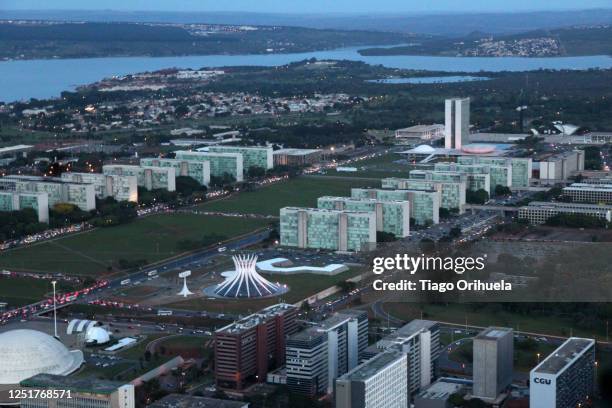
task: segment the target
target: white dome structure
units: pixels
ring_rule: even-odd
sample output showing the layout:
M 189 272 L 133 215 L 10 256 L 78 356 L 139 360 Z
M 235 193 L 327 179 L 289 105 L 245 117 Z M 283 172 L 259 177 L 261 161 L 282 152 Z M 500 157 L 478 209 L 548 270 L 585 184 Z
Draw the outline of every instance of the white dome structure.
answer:
M 0 334 L 0 385 L 17 384 L 24 380 L 40 373 L 60 375 L 67 375 L 77 370 L 84 362 L 83 354 L 80 350 L 70 351 L 58 340 L 40 331 L 24 329 L 17 329 Z
M 110 335 L 108 331 L 102 327 L 98 326 L 93 326 L 88 329 L 86 333 L 85 340 L 87 344 L 94 345 L 99 345 L 107 343 L 110 341 Z
M 435 153 L 436 149 L 429 145 L 422 144 L 424 145 L 420 145 L 413 149 L 409 151 L 409 153 L 416 154 L 430 154 Z

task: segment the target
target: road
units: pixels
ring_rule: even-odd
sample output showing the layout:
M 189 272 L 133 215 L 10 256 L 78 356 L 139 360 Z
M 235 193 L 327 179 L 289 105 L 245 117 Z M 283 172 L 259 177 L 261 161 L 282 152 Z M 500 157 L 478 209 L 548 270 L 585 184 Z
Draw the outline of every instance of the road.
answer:
M 78 291 L 63 297 L 59 301 L 58 308 L 62 308 L 75 303 L 86 303 L 121 287 L 134 285 L 145 281 L 160 272 L 165 272 L 173 270 L 188 270 L 192 265 L 206 263 L 227 250 L 233 250 L 240 249 L 254 245 L 268 238 L 271 231 L 270 227 L 255 232 L 190 254 L 154 264 L 140 270 L 125 274 L 118 275 L 112 279 L 99 281 L 94 287 Z M 52 307 L 52 299 L 45 299 L 35 303 L 3 313 L 0 317 L 0 325 L 13 321 L 26 319 L 48 312 Z M 176 310 L 178 315 L 185 316 L 193 316 L 193 312 Z

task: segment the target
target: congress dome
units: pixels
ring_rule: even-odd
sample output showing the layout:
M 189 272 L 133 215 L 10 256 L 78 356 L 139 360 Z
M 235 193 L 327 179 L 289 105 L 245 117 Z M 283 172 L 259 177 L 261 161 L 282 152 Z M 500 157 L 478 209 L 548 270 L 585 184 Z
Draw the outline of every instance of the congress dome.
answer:
M 67 375 L 78 369 L 84 363 L 83 354 L 80 350 L 70 351 L 59 341 L 53 337 L 39 331 L 24 329 L 17 329 L 0 334 L 0 385 L 17 384 L 21 381 L 41 373 L 60 375 Z

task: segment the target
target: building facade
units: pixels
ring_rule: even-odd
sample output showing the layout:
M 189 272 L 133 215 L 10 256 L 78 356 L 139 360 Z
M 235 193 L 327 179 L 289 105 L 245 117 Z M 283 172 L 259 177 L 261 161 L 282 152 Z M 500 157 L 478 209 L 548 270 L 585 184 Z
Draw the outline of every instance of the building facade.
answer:
M 367 249 L 368 244 L 376 243 L 376 217 L 374 212 L 340 211 L 323 209 L 292 207 L 285 207 L 280 210 L 280 237 L 281 245 L 302 248 L 312 248 L 342 251 L 359 251 Z
M 11 191 L 0 191 L 0 211 L 6 212 L 19 211 L 26 208 L 30 208 L 36 212 L 39 222 L 45 223 L 49 223 L 49 212 L 48 195 L 45 193 L 22 193 Z
M 393 190 L 362 188 L 351 188 L 351 198 L 386 200 L 409 201 L 410 213 L 411 217 L 416 225 L 439 224 L 439 212 L 441 200 L 441 192 L 436 190 L 415 190 L 411 189 Z
M 411 395 L 416 393 L 430 385 L 435 375 L 435 368 L 441 352 L 440 337 L 440 327 L 438 322 L 426 320 L 416 319 L 403 326 L 396 331 L 386 336 L 375 344 L 368 347 L 364 353 L 364 358 L 370 358 L 379 353 L 390 350 L 394 350 L 399 351 L 407 355 L 408 366 L 407 371 L 407 384 L 408 394 Z
M 222 177 L 227 174 L 234 178 L 236 182 L 240 182 L 244 180 L 244 173 L 243 156 L 239 153 L 202 152 L 196 151 L 176 151 L 176 159 L 185 160 L 192 160 L 210 163 L 210 175 L 216 177 Z
M 286 351 L 286 365 L 287 387 L 293 392 L 305 395 L 313 396 L 319 394 L 326 393 L 328 384 L 328 343 L 327 334 L 312 327 L 295 334 L 287 340 Z
M 0 190 L 11 191 L 21 193 L 42 193 L 47 195 L 49 208 L 61 203 L 73 204 L 84 211 L 90 211 L 96 208 L 94 185 L 82 183 L 66 181 L 59 178 L 27 176 L 6 176 L 0 179 Z
M 574 183 L 569 186 L 563 188 L 563 194 L 571 198 L 572 202 L 612 204 L 612 184 L 598 184 Z
M 584 150 L 574 150 L 548 156 L 542 158 L 535 163 L 535 167 L 538 171 L 540 181 L 545 183 L 549 182 L 552 183 L 564 181 L 568 180 L 573 174 L 578 173 L 584 170 Z
M 135 400 L 134 385 L 119 382 L 88 378 L 80 378 L 46 374 L 39 374 L 21 382 L 21 387 L 25 390 L 32 389 L 48 391 L 70 392 L 70 398 L 23 398 L 20 402 L 21 408 L 135 408 Z
M 526 206 L 519 207 L 518 218 L 527 220 L 532 224 L 542 224 L 546 223 L 548 219 L 559 214 L 570 214 L 583 215 L 600 219 L 610 222 L 612 222 L 612 206 L 605 205 L 589 204 L 568 203 L 560 202 L 531 202 Z
M 530 372 L 530 406 L 546 408 L 571 408 L 591 405 L 589 400 L 594 391 L 595 371 L 596 366 L 595 357 L 595 340 L 589 339 L 572 337 L 567 340 Z
M 273 162 L 275 167 L 281 165 L 286 166 L 305 166 L 320 162 L 322 159 L 323 153 L 321 149 L 304 149 L 286 148 L 284 149 L 280 149 L 273 152 Z
M 272 169 L 274 165 L 273 156 L 273 151 L 272 147 L 264 146 L 217 146 L 212 146 L 208 147 L 208 152 L 229 153 L 238 153 L 243 155 L 243 169 L 245 173 L 252 167 L 258 167 L 267 170 Z
M 511 383 L 513 378 L 513 365 L 514 351 L 513 341 L 514 343 L 513 331 L 511 328 L 489 327 L 478 334 L 473 341 L 473 395 L 484 400 L 495 400 L 503 390 L 507 388 Z
M 211 173 L 210 168 L 210 162 L 189 160 L 153 158 L 143 158 L 139 160 L 141 166 L 154 167 L 171 167 L 175 169 L 175 176 L 186 176 L 192 178 L 202 185 L 207 186 L 210 184 L 210 177 Z
M 463 145 L 469 144 L 470 103 L 470 98 L 455 98 L 453 99 L 446 99 L 445 104 L 445 149 L 461 149 Z
M 395 131 L 395 135 L 396 139 L 411 139 L 420 141 L 425 140 L 433 140 L 438 139 L 444 137 L 445 133 L 445 125 L 439 124 L 434 124 L 430 125 L 417 125 L 406 128 L 398 129 Z
M 265 381 L 267 373 L 285 363 L 286 339 L 297 331 L 296 321 L 297 315 L 297 310 L 294 306 L 280 303 L 266 308 L 256 313 L 243 318 L 214 332 L 215 381 L 219 388 L 241 390 L 249 384 Z
M 115 175 L 95 173 L 90 173 L 66 172 L 61 174 L 61 179 L 72 182 L 76 182 L 90 184 L 94 186 L 96 197 L 102 199 L 107 197 L 111 197 L 118 201 L 125 201 L 138 202 L 138 192 L 137 177 L 129 175 Z
M 533 163 L 531 158 L 498 157 L 480 156 L 465 156 L 458 156 L 457 162 L 460 164 L 466 164 L 470 165 L 479 164 L 506 167 L 511 167 L 511 187 L 516 188 L 525 187 L 529 187 L 533 171 Z
M 457 172 L 467 175 L 468 189 L 475 191 L 481 189 L 491 193 L 497 185 L 504 187 L 511 187 L 512 183 L 512 166 L 503 166 L 485 165 L 477 164 L 473 165 L 450 163 L 437 163 L 433 166 L 435 171 Z M 486 178 L 478 177 L 480 175 L 488 175 L 488 186 Z
M 455 181 L 434 181 L 418 179 L 392 178 L 384 178 L 382 181 L 382 189 L 396 189 L 421 190 L 428 191 L 435 190 L 440 192 L 440 207 L 450 210 L 455 210 L 460 214 L 465 213 L 466 195 L 466 184 L 465 180 Z
M 168 167 L 161 167 L 130 165 L 103 165 L 103 174 L 109 175 L 132 176 L 136 177 L 138 186 L 150 191 L 150 190 L 161 189 L 169 191 L 176 191 L 176 174 L 174 168 Z
M 324 196 L 318 198 L 317 207 L 319 208 L 344 211 L 357 211 L 374 212 L 376 220 L 376 231 L 383 231 L 394 235 L 399 238 L 409 236 L 410 212 L 409 201 L 391 201 L 372 199 L 355 199 L 348 197 L 340 197 Z
M 406 354 L 399 352 L 384 352 L 358 366 L 335 381 L 335 408 L 404 408 L 408 406 L 407 377 L 407 368 L 408 364 Z

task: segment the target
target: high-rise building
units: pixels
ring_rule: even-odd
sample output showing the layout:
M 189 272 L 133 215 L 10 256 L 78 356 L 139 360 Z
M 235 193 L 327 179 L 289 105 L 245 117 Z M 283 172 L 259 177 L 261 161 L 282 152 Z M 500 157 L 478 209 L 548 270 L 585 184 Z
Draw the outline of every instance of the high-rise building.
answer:
M 410 208 L 408 201 L 365 199 L 358 199 L 347 197 L 340 197 L 324 196 L 318 198 L 317 207 L 331 210 L 362 211 L 366 211 L 375 212 L 376 218 L 376 231 L 383 231 L 394 235 L 399 238 L 409 236 Z
M 446 99 L 445 104 L 445 148 L 450 149 L 461 149 L 463 145 L 469 144 L 470 103 L 470 98 L 454 98 L 452 99 Z
M 433 190 L 440 191 L 441 197 L 440 207 L 450 210 L 455 210 L 460 214 L 464 213 L 466 201 L 466 182 L 464 178 L 457 181 L 438 181 L 407 178 L 384 178 L 382 181 L 382 189 L 397 189 L 420 190 L 429 191 Z
M 287 386 L 295 392 L 312 395 L 319 393 L 328 393 L 332 391 L 334 380 L 358 365 L 360 357 L 366 349 L 368 340 L 368 319 L 367 312 L 358 310 L 344 310 L 333 315 L 322 322 L 291 337 L 287 344 L 286 360 Z
M 473 341 L 473 395 L 478 398 L 485 400 L 495 400 L 503 390 L 511 384 L 513 376 L 513 330 L 510 328 L 492 327 L 488 327 L 478 334 Z
M 441 192 L 437 190 L 417 190 L 411 189 L 393 190 L 362 188 L 351 188 L 351 198 L 365 198 L 381 200 L 388 200 L 409 201 L 410 215 L 416 225 L 439 224 L 439 212 L 441 200 Z
M 370 358 L 381 352 L 389 350 L 396 350 L 406 354 L 408 358 L 407 386 L 409 395 L 413 394 L 430 385 L 435 375 L 435 369 L 437 361 L 441 351 L 440 340 L 440 330 L 439 323 L 434 321 L 415 319 L 367 348 L 364 353 L 364 358 Z
M 215 331 L 214 338 L 215 378 L 217 386 L 221 388 L 240 390 L 251 383 L 264 382 L 269 371 L 274 369 L 285 363 L 286 339 L 297 331 L 296 321 L 297 310 L 294 306 L 280 303 L 266 308 Z
M 49 392 L 57 391 L 58 395 L 64 394 L 64 398 L 47 398 L 43 392 L 35 393 L 33 398 L 28 397 L 21 399 L 20 406 L 24 408 L 62 408 L 66 407 L 77 408 L 135 408 L 135 402 L 134 385 L 91 378 L 81 378 L 47 374 L 39 374 L 21 382 L 21 386 L 25 391 L 32 389 Z
M 388 351 L 380 354 L 356 367 L 336 380 L 334 389 L 336 408 L 404 408 L 408 406 L 408 391 L 406 386 L 407 382 L 408 363 L 406 354 L 396 351 Z
M 274 164 L 273 159 L 273 151 L 272 147 L 264 146 L 224 146 L 219 145 L 207 147 L 209 152 L 230 153 L 238 153 L 243 155 L 243 169 L 245 173 L 245 176 L 251 167 L 258 167 L 267 170 L 272 169 Z
M 287 387 L 293 392 L 312 396 L 326 392 L 328 387 L 328 338 L 327 333 L 319 330 L 315 327 L 311 327 L 293 335 L 287 340 L 286 351 L 286 365 Z
M 138 202 L 137 177 L 129 175 L 115 175 L 95 173 L 64 172 L 61 176 L 61 180 L 90 184 L 94 186 L 96 197 L 102 199 L 110 196 L 118 201 L 125 201 Z
M 457 172 L 467 175 L 467 189 L 474 191 L 481 189 L 491 193 L 498 184 L 504 187 L 510 187 L 512 183 L 512 170 L 511 166 L 504 166 L 482 165 L 478 164 L 474 165 L 470 165 L 451 163 L 436 163 L 434 166 L 434 171 Z M 482 177 L 483 175 L 489 177 Z
M 376 216 L 374 212 L 341 211 L 323 209 L 292 207 L 285 207 L 280 210 L 280 237 L 281 245 L 302 248 L 313 248 L 346 251 L 360 251 L 366 249 L 368 244 L 376 243 Z
M 530 372 L 530 407 L 547 408 L 571 408 L 585 406 L 593 394 L 595 377 L 595 340 L 573 337 L 568 339 Z
M 21 193 L 46 193 L 48 198 L 48 206 L 52 207 L 57 204 L 64 203 L 72 204 L 84 211 L 90 211 L 96 209 L 95 194 L 95 190 L 93 185 L 84 183 L 65 181 L 60 178 L 28 176 L 15 176 L 11 175 L 0 178 L 0 190 L 4 190 Z
M 185 160 L 190 160 L 210 162 L 210 175 L 216 177 L 223 177 L 224 175 L 228 175 L 234 178 L 236 182 L 240 182 L 244 180 L 244 168 L 243 155 L 239 153 L 206 152 L 192 151 L 175 151 L 176 159 Z
M 471 165 L 479 164 L 506 167 L 511 166 L 511 187 L 528 187 L 530 184 L 530 179 L 532 178 L 533 166 L 532 158 L 499 157 L 486 156 L 464 155 L 457 158 L 458 164 Z
M 192 178 L 202 185 L 208 186 L 210 183 L 210 177 L 211 173 L 210 168 L 210 162 L 206 161 L 185 160 L 161 158 L 144 158 L 140 159 L 140 166 L 159 167 L 174 167 L 176 176 L 187 176 Z
M 129 165 L 118 164 L 116 165 L 104 165 L 102 170 L 105 175 L 135 176 L 137 179 L 137 185 L 146 189 L 149 190 L 161 189 L 169 191 L 176 191 L 176 173 L 174 168 L 170 167 L 159 167 L 149 166 Z
M 48 195 L 45 193 L 21 193 L 13 191 L 0 191 L 0 211 L 5 212 L 17 211 L 28 208 L 32 209 L 36 212 L 39 222 L 48 223 L 49 221 L 49 214 Z

